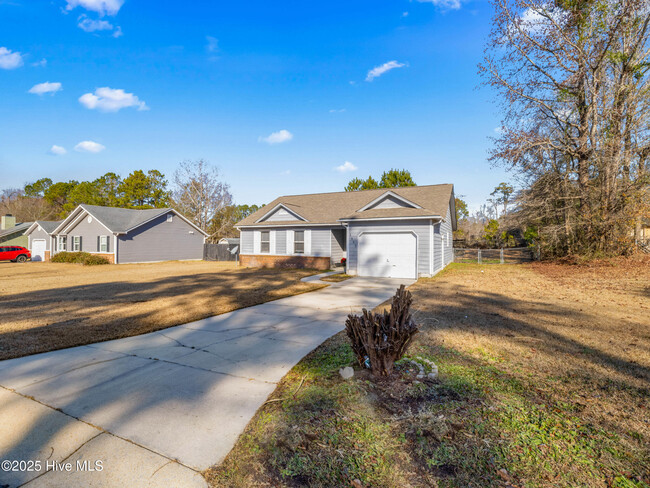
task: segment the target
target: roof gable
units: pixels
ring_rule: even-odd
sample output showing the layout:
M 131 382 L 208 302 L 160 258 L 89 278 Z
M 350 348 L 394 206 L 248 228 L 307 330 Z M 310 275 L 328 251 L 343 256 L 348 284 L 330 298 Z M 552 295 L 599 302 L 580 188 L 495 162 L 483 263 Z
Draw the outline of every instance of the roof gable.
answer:
M 358 210 L 359 213 L 367 210 L 376 209 L 401 208 L 423 208 L 405 198 L 398 195 L 391 191 L 388 191 Z
M 286 205 L 279 204 L 268 212 L 261 218 L 256 222 L 303 222 L 307 220 L 299 215 L 299 214 L 285 206 Z

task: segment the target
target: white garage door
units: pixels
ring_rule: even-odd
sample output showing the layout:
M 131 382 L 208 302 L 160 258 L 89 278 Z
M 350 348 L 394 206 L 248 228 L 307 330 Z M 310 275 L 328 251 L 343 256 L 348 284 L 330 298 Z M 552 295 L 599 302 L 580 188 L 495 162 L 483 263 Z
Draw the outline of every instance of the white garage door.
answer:
M 416 237 L 410 233 L 366 233 L 359 236 L 358 255 L 358 263 L 357 274 L 362 276 L 401 278 L 416 278 Z
M 45 261 L 46 241 L 41 239 L 42 240 L 32 240 L 32 248 L 31 252 L 32 256 L 32 261 Z

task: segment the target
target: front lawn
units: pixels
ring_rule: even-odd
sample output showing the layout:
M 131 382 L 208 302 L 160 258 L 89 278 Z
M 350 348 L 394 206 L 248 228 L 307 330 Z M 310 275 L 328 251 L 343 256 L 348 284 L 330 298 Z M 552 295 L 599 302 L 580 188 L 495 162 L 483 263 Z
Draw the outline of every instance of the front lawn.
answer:
M 88 267 L 74 264 L 50 263 L 0 263 L 0 360 L 74 346 L 146 333 L 269 301 L 321 288 L 326 285 L 303 283 L 300 279 L 315 273 L 307 270 L 251 269 L 236 267 L 235 263 L 196 261 L 145 264 L 98 266 Z
M 299 363 L 283 380 L 271 398 L 279 400 L 260 409 L 225 462 L 205 473 L 213 487 L 283 486 L 446 487 L 646 487 L 650 486 L 650 335 L 647 322 L 650 315 L 650 259 L 587 266 L 575 266 L 539 263 L 527 265 L 453 265 L 433 279 L 421 279 L 412 288 L 417 321 L 423 326 L 408 355 L 429 358 L 440 367 L 438 380 L 402 381 L 393 386 L 370 381 L 366 372 L 359 370 L 344 333 L 335 336 Z M 347 382 L 339 376 L 339 367 L 354 365 L 356 376 Z M 407 378 L 408 364 L 399 367 Z

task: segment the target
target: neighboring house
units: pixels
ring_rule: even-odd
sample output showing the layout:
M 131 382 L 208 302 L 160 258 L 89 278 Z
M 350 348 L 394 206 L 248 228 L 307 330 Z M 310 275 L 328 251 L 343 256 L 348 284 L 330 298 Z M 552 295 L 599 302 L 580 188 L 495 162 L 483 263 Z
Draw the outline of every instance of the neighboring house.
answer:
M 14 216 L 10 214 L 0 217 L 0 243 L 4 245 L 10 245 L 28 247 L 28 239 L 25 233 L 32 223 L 30 222 L 20 223 L 16 224 L 16 220 Z
M 456 228 L 456 215 L 453 184 L 436 185 L 360 191 L 287 196 L 280 197 L 235 225 L 240 230 L 241 244 L 240 263 L 245 266 L 331 268 L 345 259 L 346 272 L 351 275 L 404 278 L 414 278 L 434 275 L 453 260 L 452 233 Z
M 28 244 L 24 247 L 28 247 L 32 255 L 31 261 L 49 261 L 52 255 L 52 251 L 55 247 L 55 239 L 53 232 L 62 221 L 36 221 L 26 230 L 26 238 L 28 238 Z
M 77 207 L 67 218 L 60 222 L 51 230 L 49 225 L 37 222 L 29 229 L 30 249 L 42 247 L 42 240 L 46 240 L 46 250 L 50 250 L 52 256 L 61 251 L 81 251 L 104 256 L 112 263 L 130 263 L 202 259 L 204 242 L 207 234 L 178 212 L 171 208 L 139 210 L 88 205 L 82 204 Z M 43 252 L 43 260 L 49 259 L 48 252 Z

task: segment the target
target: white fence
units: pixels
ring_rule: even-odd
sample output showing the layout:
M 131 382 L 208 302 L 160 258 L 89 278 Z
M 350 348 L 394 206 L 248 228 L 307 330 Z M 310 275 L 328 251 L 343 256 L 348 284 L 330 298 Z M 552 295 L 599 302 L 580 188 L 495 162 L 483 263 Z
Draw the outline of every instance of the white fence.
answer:
M 492 264 L 512 264 L 528 262 L 532 261 L 536 259 L 535 250 L 528 247 L 522 247 L 518 248 L 482 249 L 454 248 L 454 262 L 465 263 Z

